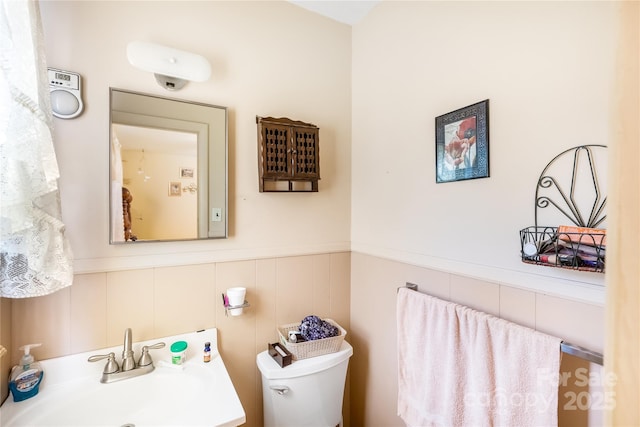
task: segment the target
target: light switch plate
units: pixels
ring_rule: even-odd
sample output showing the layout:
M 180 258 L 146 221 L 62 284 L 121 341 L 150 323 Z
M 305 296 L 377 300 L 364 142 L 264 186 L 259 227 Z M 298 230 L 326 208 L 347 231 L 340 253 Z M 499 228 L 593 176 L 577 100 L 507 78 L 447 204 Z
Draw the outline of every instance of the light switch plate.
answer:
M 218 222 L 222 221 L 222 213 L 221 208 L 212 208 L 212 217 L 211 221 L 214 222 Z

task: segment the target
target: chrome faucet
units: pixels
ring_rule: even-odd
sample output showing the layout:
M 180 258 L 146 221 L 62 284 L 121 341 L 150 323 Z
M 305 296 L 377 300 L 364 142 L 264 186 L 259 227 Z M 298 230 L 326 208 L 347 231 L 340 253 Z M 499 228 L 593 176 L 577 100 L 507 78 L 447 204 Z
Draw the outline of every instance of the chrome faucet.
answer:
M 95 362 L 100 360 L 107 359 L 107 362 L 103 370 L 101 381 L 103 383 L 108 383 L 143 375 L 154 371 L 154 366 L 148 350 L 164 348 L 165 343 L 161 342 L 148 346 L 143 346 L 141 355 L 138 363 L 136 363 L 132 346 L 132 333 L 131 328 L 127 328 L 125 332 L 122 356 L 122 362 L 121 366 L 117 363 L 114 352 L 104 355 L 94 355 L 88 358 L 88 362 Z
M 122 360 L 121 371 L 128 371 L 136 368 L 136 363 L 134 357 L 134 353 L 132 349 L 132 333 L 131 328 L 127 328 L 125 331 L 123 349 L 122 356 Z

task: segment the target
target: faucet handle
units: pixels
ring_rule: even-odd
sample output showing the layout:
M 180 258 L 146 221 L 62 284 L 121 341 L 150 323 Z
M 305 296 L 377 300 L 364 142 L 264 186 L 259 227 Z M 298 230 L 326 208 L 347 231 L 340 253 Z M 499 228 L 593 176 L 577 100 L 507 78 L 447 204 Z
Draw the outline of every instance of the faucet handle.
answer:
M 149 355 L 149 350 L 154 349 L 159 349 L 165 347 L 165 343 L 163 342 L 158 342 L 158 343 L 148 346 L 143 346 L 142 349 L 142 353 L 140 358 L 138 362 L 138 366 L 147 366 L 152 364 L 152 360 L 150 354 Z
M 90 362 L 95 362 L 106 358 L 107 362 L 102 373 L 107 374 L 115 373 L 119 371 L 119 366 L 115 359 L 115 354 L 116 353 L 112 352 L 106 355 L 94 355 L 89 357 L 88 360 Z

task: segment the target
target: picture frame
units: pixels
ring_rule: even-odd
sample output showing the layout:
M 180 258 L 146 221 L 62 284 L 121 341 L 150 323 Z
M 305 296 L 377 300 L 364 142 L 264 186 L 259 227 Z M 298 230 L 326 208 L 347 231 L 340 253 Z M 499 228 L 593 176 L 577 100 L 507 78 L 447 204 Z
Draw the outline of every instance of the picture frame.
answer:
M 180 178 L 185 179 L 194 178 L 194 170 L 193 168 L 185 167 L 181 167 L 180 170 L 179 174 Z
M 181 182 L 170 182 L 169 185 L 169 196 L 181 196 L 182 192 L 182 186 Z
M 482 101 L 436 117 L 435 121 L 436 137 L 436 183 L 442 183 L 489 177 L 489 99 Z

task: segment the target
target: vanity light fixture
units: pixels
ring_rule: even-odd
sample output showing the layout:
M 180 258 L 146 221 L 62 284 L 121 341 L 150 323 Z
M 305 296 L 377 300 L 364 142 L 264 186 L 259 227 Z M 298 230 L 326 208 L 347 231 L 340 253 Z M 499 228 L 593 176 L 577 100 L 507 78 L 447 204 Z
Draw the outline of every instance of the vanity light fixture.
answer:
M 202 82 L 208 80 L 211 74 L 211 68 L 207 59 L 199 55 L 153 43 L 147 42 L 136 41 L 128 44 L 127 49 L 127 58 L 132 65 L 143 70 L 154 73 L 157 82 L 161 86 L 168 90 L 179 90 L 189 81 L 193 81 Z

